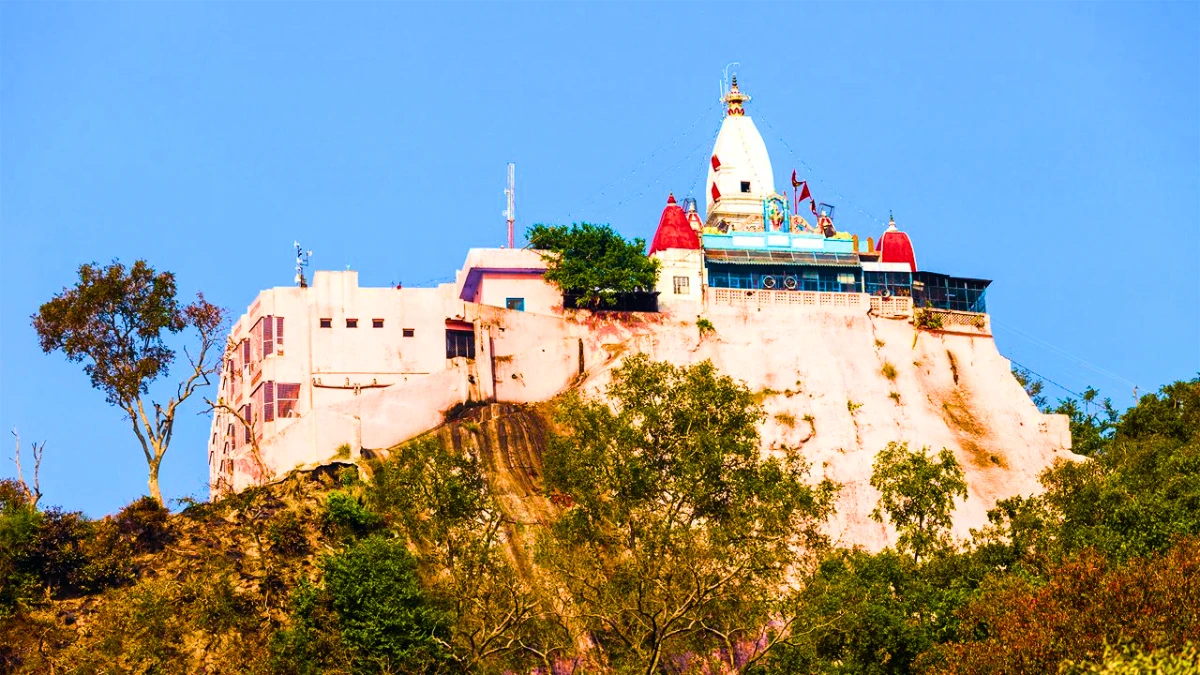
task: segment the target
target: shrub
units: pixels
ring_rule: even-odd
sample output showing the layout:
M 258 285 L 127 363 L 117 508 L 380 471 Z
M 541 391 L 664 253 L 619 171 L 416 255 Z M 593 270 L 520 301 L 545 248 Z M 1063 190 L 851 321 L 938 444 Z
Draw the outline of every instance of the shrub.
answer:
M 696 324 L 700 337 L 703 337 L 710 333 L 715 333 L 715 327 L 709 319 L 702 317 L 697 319 Z
M 323 518 L 323 523 L 327 532 L 334 535 L 362 537 L 368 534 L 382 526 L 382 519 L 363 505 L 358 498 L 340 491 L 334 491 L 327 496 Z
M 1180 649 L 1165 648 L 1151 651 L 1146 651 L 1127 646 L 1119 650 L 1107 645 L 1099 662 L 1065 660 L 1059 667 L 1059 672 L 1065 675 L 1140 675 L 1144 674 L 1167 675 L 1187 675 L 1200 672 L 1200 652 L 1195 645 L 1189 642 Z
M 336 616 L 330 604 L 328 593 L 303 578 L 292 593 L 290 599 L 289 626 L 272 634 L 269 643 L 269 671 L 283 675 L 321 675 L 328 672 L 344 673 L 347 659 L 336 624 Z
M 923 308 L 917 310 L 914 314 L 914 324 L 917 328 L 929 330 L 939 330 L 943 329 L 943 319 L 941 315 L 928 308 Z
M 267 537 L 273 550 L 285 556 L 299 556 L 308 552 L 309 544 L 304 526 L 294 513 L 289 511 L 276 516 L 268 526 L 267 531 Z
M 152 553 L 160 550 L 174 538 L 169 522 L 169 511 L 156 500 L 147 496 L 131 503 L 118 512 L 114 519 L 117 530 L 132 546 L 135 551 L 145 553 Z
M 895 380 L 897 374 L 894 365 L 889 361 L 885 361 L 882 366 L 881 371 L 884 377 L 890 381 Z

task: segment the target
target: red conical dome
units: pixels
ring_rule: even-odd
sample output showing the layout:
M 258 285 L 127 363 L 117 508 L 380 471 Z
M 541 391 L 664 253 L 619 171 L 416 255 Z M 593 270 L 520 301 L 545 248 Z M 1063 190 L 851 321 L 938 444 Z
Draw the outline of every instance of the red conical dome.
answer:
M 907 234 L 897 229 L 894 220 L 890 219 L 888 228 L 879 239 L 880 262 L 907 263 L 913 273 L 917 271 L 914 249 Z
M 699 237 L 688 221 L 682 207 L 678 205 L 672 193 L 669 197 L 650 247 L 649 254 L 669 249 L 700 249 Z

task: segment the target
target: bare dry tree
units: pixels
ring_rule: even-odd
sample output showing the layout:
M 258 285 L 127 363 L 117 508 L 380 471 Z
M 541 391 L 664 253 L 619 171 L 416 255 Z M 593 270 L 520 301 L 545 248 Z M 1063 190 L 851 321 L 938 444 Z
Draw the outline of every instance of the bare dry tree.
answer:
M 258 418 L 252 414 L 249 419 L 223 400 L 223 398 L 219 397 L 216 401 L 206 398 L 204 400 L 208 407 L 203 413 L 222 413 L 233 417 L 237 422 L 249 440 L 252 458 L 259 471 L 261 483 L 265 483 L 269 478 L 269 472 L 262 455 L 257 435 L 254 428 Z
M 227 414 L 236 420 L 249 442 L 253 461 L 259 471 L 260 481 L 265 483 L 269 477 L 268 468 L 263 458 L 255 428 L 258 418 L 253 413 L 248 417 L 227 402 L 223 396 L 218 395 L 216 400 L 205 397 L 204 401 L 207 407 L 201 414 Z M 239 347 L 238 343 L 228 338 L 222 363 L 228 363 L 235 359 Z M 232 378 L 243 379 L 243 375 L 240 369 L 229 369 L 228 377 Z
M 46 443 L 46 440 L 39 444 L 35 442 L 31 444 L 34 462 L 33 475 L 33 488 L 29 486 L 24 477 L 21 461 L 21 440 L 18 430 L 14 427 L 11 432 L 15 438 L 14 462 L 17 470 L 17 481 L 18 485 L 31 507 L 35 509 L 42 496 L 40 488 L 40 467 Z

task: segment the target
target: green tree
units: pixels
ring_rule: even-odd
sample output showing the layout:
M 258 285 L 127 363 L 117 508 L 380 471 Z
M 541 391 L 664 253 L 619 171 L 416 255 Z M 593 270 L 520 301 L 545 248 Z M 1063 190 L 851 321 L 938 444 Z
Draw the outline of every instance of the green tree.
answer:
M 389 458 L 372 463 L 372 480 L 367 492 L 368 503 L 407 536 L 419 553 L 418 561 L 429 592 L 448 612 L 448 639 L 452 657 L 463 670 L 474 672 L 513 669 L 522 672 L 539 667 L 551 672 L 553 661 L 574 646 L 563 626 L 544 611 L 535 588 L 513 568 L 506 545 L 505 531 L 514 524 L 503 512 L 480 467 L 478 458 L 431 435 L 397 447 Z
M 729 669 L 742 669 L 787 631 L 791 618 L 781 616 L 780 589 L 790 573 L 802 570 L 811 553 L 826 545 L 818 526 L 831 513 L 836 487 L 827 480 L 814 487 L 805 482 L 806 467 L 798 453 L 789 450 L 769 459 L 762 458 L 756 424 L 763 414 L 747 387 L 719 374 L 710 362 L 680 368 L 636 355 L 614 370 L 605 401 L 568 396 L 557 417 L 567 434 L 550 439 L 545 455 L 546 488 L 557 502 L 571 504 L 553 524 L 539 548 L 539 560 L 562 580 L 562 610 L 585 627 L 611 666 L 622 672 L 660 672 L 668 655 L 707 654 L 719 649 Z
M 579 294 L 583 305 L 594 308 L 614 305 L 619 294 L 655 288 L 660 262 L 645 255 L 645 242 L 641 238 L 627 241 L 607 225 L 583 223 L 570 226 L 536 224 L 529 228 L 526 235 L 531 247 L 540 251 L 548 266 L 544 277 L 565 293 Z
M 917 563 L 921 558 L 948 549 L 951 543 L 949 532 L 956 497 L 966 498 L 967 488 L 961 468 L 950 451 L 943 447 L 935 462 L 928 454 L 928 447 L 916 452 L 909 451 L 906 443 L 892 442 L 878 454 L 874 463 L 870 484 L 880 492 L 880 502 L 871 514 L 872 519 L 882 523 L 886 517 L 899 533 L 898 548 L 910 552 Z
M 966 554 L 950 553 L 916 563 L 911 557 L 889 548 L 873 555 L 861 550 L 838 549 L 825 558 L 812 576 L 805 579 L 795 598 L 796 631 L 765 658 L 761 673 L 818 673 L 905 674 L 913 672 L 912 665 L 924 652 L 956 634 L 959 622 L 954 611 L 972 598 L 987 571 Z
M 1120 416 L 1108 398 L 1100 399 L 1099 392 L 1091 387 L 1087 387 L 1079 400 L 1072 398 L 1060 399 L 1057 406 L 1050 412 L 1067 416 L 1072 440 L 1072 449 L 1077 455 L 1094 456 L 1104 451 L 1112 437 Z
M 43 352 L 62 351 L 71 362 L 83 362 L 94 387 L 105 393 L 107 401 L 124 411 L 142 447 L 148 466 L 150 495 L 162 504 L 158 478 L 161 463 L 171 441 L 178 408 L 200 387 L 209 384 L 209 376 L 216 372 L 221 360 L 220 337 L 226 311 L 206 301 L 200 293 L 194 302 L 183 307 L 177 299 L 175 277 L 171 272 L 158 273 L 141 259 L 128 269 L 117 261 L 103 268 L 89 263 L 79 267 L 79 281 L 42 305 L 32 319 Z M 165 405 L 149 400 L 149 385 L 167 374 L 176 354 L 165 342 L 165 336 L 179 333 L 191 327 L 198 333 L 198 346 L 193 354 L 185 350 L 189 363 L 187 373 Z
M 436 671 L 446 664 L 447 656 L 444 646 L 448 631 L 444 612 L 428 600 L 417 573 L 417 564 L 402 540 L 373 536 L 324 561 L 325 585 L 343 643 L 350 654 L 354 672 L 360 674 L 380 674 Z
M 1104 441 L 1105 449 L 1083 462 L 1059 461 L 1040 478 L 1047 491 L 1040 498 L 1054 527 L 1052 541 L 1059 551 L 1046 551 L 1061 556 L 1093 545 L 1110 556 L 1122 559 L 1165 550 L 1178 535 L 1200 535 L 1200 379 L 1166 385 L 1158 393 L 1147 395 L 1114 424 L 1111 438 Z
M 1011 369 L 1013 375 L 1025 390 L 1027 394 L 1038 409 L 1044 412 L 1049 412 L 1046 395 L 1043 392 L 1045 383 L 1030 371 L 1026 369 L 1013 366 Z

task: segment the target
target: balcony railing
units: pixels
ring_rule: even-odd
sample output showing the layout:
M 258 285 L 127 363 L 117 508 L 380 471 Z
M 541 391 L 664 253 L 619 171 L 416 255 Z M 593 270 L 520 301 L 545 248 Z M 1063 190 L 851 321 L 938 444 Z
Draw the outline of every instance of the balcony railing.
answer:
M 913 305 L 911 297 L 903 297 L 899 296 L 887 297 L 875 295 L 870 296 L 870 306 L 873 313 L 880 316 L 900 316 L 911 317 L 913 312 Z
M 941 330 L 948 332 L 964 333 L 978 335 L 991 336 L 990 317 L 984 313 L 970 312 L 932 308 L 918 308 L 916 313 L 923 313 L 928 312 L 931 318 L 941 318 Z M 913 321 L 918 321 L 920 317 L 916 317 Z
M 866 310 L 868 306 L 866 294 L 857 293 L 823 292 L 752 289 L 717 288 L 709 287 L 706 294 L 708 302 L 721 305 L 746 306 L 795 306 L 832 309 L 836 308 L 859 309 Z

